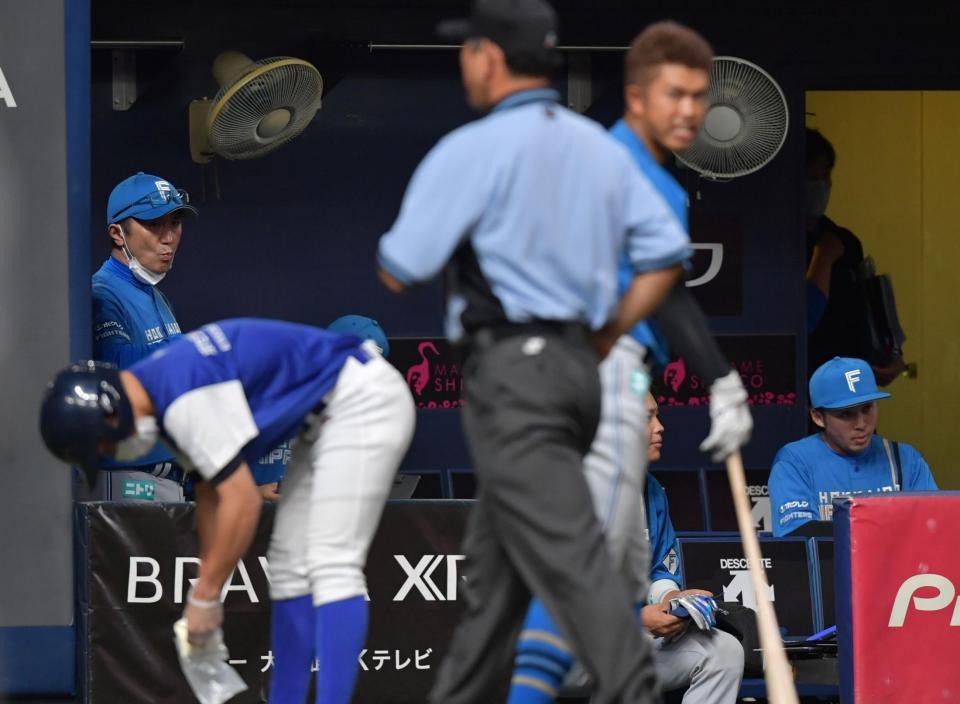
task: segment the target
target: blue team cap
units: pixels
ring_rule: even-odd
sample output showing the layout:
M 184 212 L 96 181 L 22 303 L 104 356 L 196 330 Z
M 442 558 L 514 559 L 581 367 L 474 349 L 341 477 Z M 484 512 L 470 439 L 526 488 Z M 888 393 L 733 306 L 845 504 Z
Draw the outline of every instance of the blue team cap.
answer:
M 140 220 L 152 220 L 160 218 L 175 210 L 184 210 L 195 216 L 199 213 L 193 206 L 189 205 L 189 196 L 186 191 L 174 187 L 170 182 L 157 176 L 139 172 L 116 185 L 108 198 L 107 213 L 107 225 L 117 223 L 129 217 L 133 217 Z
M 809 390 L 811 403 L 814 408 L 838 409 L 850 407 L 882 399 L 888 398 L 892 395 L 878 390 L 874 374 L 869 363 L 862 359 L 854 358 L 835 357 L 816 370 L 809 381 Z
M 353 335 L 364 340 L 372 340 L 380 349 L 384 357 L 389 356 L 389 345 L 387 336 L 378 322 L 370 318 L 358 315 L 346 315 L 337 319 L 327 326 L 327 331 Z

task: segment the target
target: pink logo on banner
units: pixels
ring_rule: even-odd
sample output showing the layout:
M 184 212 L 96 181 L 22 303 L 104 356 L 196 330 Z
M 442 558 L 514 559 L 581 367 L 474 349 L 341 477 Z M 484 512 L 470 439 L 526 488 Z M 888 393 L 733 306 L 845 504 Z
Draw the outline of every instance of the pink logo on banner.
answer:
M 439 356 L 439 352 L 433 342 L 427 341 L 419 343 L 417 350 L 421 360 L 407 369 L 406 376 L 407 383 L 418 397 L 422 396 L 424 390 L 429 383 L 431 376 L 429 361 L 426 354 L 426 350 L 432 350 L 435 357 Z
M 397 370 L 402 373 L 415 400 L 418 408 L 435 409 L 454 409 L 462 406 L 463 379 L 460 371 L 459 358 L 448 341 L 442 338 L 391 338 L 390 342 L 391 352 L 389 360 Z
M 674 392 L 678 392 L 686 376 L 686 370 L 684 358 L 680 358 L 667 364 L 663 373 L 663 380 L 665 384 L 672 388 Z
M 748 395 L 748 404 L 753 405 L 776 406 L 795 406 L 798 402 L 795 373 L 795 340 L 792 336 L 780 335 L 724 335 L 716 338 L 721 349 L 730 362 L 732 368 L 738 372 Z M 663 385 L 658 396 L 658 402 L 667 406 L 709 406 L 709 389 L 705 381 L 686 366 L 683 357 L 671 360 L 663 369 L 662 378 Z

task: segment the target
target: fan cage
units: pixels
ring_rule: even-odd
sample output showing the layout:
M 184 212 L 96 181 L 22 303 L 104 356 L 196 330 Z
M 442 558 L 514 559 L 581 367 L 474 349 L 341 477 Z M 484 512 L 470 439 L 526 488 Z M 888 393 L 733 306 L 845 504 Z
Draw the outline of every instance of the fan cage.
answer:
M 248 159 L 265 155 L 297 136 L 305 129 L 321 106 L 323 82 L 317 68 L 305 61 L 289 57 L 272 57 L 255 61 L 245 74 L 220 90 L 214 98 L 208 121 L 208 138 L 212 151 L 228 159 Z M 286 109 L 290 114 L 289 122 L 278 134 L 267 136 L 259 135 L 257 129 L 262 119 L 279 109 Z
M 710 135 L 707 130 L 701 129 L 690 148 L 675 155 L 680 162 L 708 178 L 718 180 L 734 178 L 755 172 L 771 161 L 781 149 L 786 137 L 789 121 L 786 98 L 775 80 L 763 69 L 748 61 L 736 57 L 718 56 L 713 61 L 709 94 L 710 109 L 722 106 L 732 109 L 740 121 L 740 128 L 730 140 L 719 140 Z

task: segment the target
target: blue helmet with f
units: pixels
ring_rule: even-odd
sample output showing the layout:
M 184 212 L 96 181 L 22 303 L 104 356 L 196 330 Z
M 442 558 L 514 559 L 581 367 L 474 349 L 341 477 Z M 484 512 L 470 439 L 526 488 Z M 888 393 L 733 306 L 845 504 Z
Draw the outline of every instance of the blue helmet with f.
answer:
M 77 466 L 83 470 L 89 486 L 95 486 L 100 459 L 99 447 L 102 442 L 115 443 L 131 434 L 134 427 L 133 412 L 121 382 L 118 368 L 113 365 L 92 361 L 82 361 L 69 366 L 57 374 L 49 384 L 43 399 L 40 412 L 40 431 L 45 444 L 52 454 L 64 461 Z

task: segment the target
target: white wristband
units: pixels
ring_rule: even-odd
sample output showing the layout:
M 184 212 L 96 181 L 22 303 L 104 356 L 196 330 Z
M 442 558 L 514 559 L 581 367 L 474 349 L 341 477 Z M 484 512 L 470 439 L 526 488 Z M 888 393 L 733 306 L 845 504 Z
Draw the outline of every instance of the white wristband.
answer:
M 653 582 L 650 587 L 648 599 L 648 604 L 657 604 L 661 603 L 666 594 L 672 591 L 681 591 L 680 586 L 671 580 L 665 579 L 659 579 Z
M 188 593 L 187 600 L 189 604 L 198 608 L 209 609 L 218 608 L 222 606 L 220 599 L 206 600 L 201 600 L 193 596 L 193 591 L 192 587 Z

